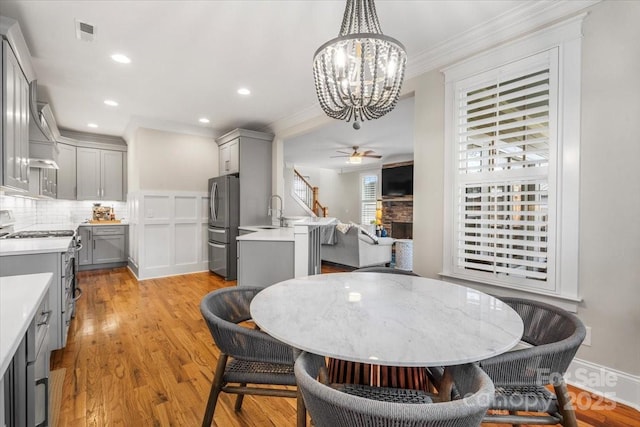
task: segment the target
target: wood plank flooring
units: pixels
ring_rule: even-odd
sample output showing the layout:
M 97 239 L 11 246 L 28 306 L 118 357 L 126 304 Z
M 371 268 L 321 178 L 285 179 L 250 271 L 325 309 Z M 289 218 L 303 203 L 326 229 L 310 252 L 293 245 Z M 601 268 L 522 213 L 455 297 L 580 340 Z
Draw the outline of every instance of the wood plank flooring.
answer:
M 201 273 L 141 281 L 137 281 L 126 268 L 79 273 L 79 285 L 84 292 L 77 305 L 76 317 L 71 323 L 67 348 L 53 352 L 50 369 L 66 368 L 61 409 L 57 425 L 65 427 L 89 426 L 199 426 L 201 422 L 218 353 L 199 311 L 199 302 L 207 292 L 227 286 L 233 286 L 236 282 L 225 282 L 213 274 Z M 219 427 L 234 427 L 295 426 L 295 399 L 246 396 L 241 413 L 233 413 L 233 396 L 222 394 L 215 415 L 215 425 Z M 590 409 L 578 412 L 580 427 L 597 427 L 640 426 L 640 412 L 617 404 L 615 410 Z M 325 272 L 341 271 L 336 266 L 323 268 Z

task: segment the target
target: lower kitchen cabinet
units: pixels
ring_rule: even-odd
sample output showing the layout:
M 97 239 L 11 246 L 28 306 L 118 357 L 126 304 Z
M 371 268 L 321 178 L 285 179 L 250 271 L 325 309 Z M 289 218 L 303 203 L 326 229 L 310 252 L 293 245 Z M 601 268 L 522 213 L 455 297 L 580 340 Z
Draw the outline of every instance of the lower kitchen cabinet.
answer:
M 238 240 L 238 286 L 256 286 L 265 287 L 294 277 L 294 241 L 268 241 Z
M 96 226 L 79 226 L 79 233 L 82 243 L 82 248 L 79 252 L 79 270 L 88 270 L 102 268 L 110 268 L 126 265 L 128 254 L 128 225 L 98 225 Z

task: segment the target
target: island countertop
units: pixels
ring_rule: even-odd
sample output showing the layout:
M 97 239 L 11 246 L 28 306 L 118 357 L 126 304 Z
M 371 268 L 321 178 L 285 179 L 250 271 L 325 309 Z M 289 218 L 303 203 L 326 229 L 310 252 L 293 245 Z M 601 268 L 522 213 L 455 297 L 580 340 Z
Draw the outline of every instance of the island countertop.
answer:
M 0 378 L 4 374 L 23 337 L 26 332 L 52 281 L 52 272 L 36 274 L 0 277 Z
M 239 230 L 251 231 L 250 233 L 244 234 L 237 237 L 237 241 L 289 241 L 293 242 L 295 240 L 294 235 L 294 227 L 285 227 L 263 228 L 269 226 L 240 226 Z

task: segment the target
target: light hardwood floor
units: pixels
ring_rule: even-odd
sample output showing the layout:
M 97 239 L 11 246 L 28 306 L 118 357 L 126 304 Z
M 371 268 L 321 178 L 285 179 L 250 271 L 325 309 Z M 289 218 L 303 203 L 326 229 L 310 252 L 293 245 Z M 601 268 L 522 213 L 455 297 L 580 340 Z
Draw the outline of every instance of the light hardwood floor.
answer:
M 84 426 L 199 426 L 201 422 L 218 353 L 199 311 L 199 302 L 206 293 L 227 286 L 233 286 L 236 282 L 225 282 L 213 274 L 201 273 L 138 282 L 126 268 L 79 273 L 79 285 L 84 292 L 77 305 L 76 318 L 72 320 L 67 347 L 52 354 L 51 369 L 66 368 L 61 409 L 57 425 L 65 427 Z M 233 413 L 233 396 L 222 394 L 215 415 L 215 422 L 218 427 L 232 427 L 295 426 L 295 399 L 246 396 L 241 413 Z M 640 413 L 622 405 L 616 405 L 615 410 L 592 409 L 578 412 L 581 427 L 605 427 L 640 426 Z M 325 267 L 324 272 L 341 271 L 335 267 Z

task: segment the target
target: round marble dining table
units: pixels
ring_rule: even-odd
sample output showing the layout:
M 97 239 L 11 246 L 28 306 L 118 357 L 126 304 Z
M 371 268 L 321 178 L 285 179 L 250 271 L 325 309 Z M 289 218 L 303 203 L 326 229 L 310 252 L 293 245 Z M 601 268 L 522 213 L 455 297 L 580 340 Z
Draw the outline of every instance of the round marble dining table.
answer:
M 254 297 L 250 308 L 253 319 L 260 328 L 272 336 L 298 349 L 343 360 L 373 364 L 401 366 L 449 366 L 482 360 L 507 351 L 518 343 L 523 333 L 523 322 L 514 310 L 498 299 L 474 289 L 437 280 L 414 276 L 377 273 L 354 272 L 316 275 L 284 281 L 268 287 Z

